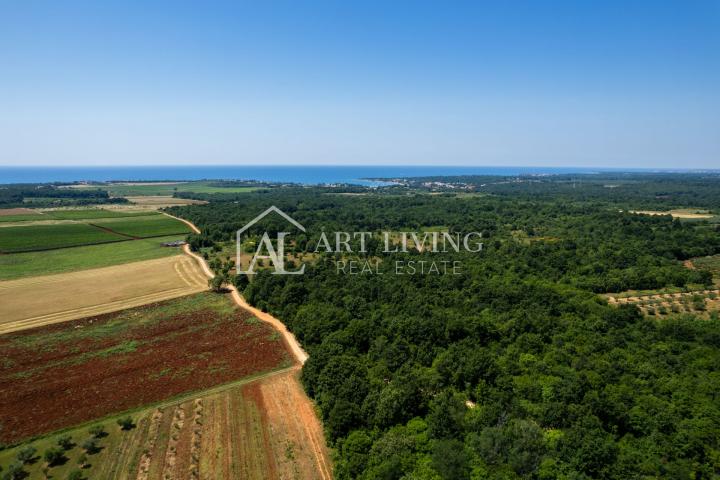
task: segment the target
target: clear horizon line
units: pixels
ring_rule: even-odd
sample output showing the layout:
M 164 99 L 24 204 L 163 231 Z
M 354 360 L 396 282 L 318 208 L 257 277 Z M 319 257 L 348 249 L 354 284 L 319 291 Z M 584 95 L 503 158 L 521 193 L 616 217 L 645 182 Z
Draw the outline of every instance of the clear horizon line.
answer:
M 0 164 L 0 168 L 91 168 L 189 168 L 198 167 L 202 168 L 213 167 L 258 167 L 262 168 L 285 167 L 354 167 L 377 168 L 440 168 L 444 167 L 451 168 L 517 168 L 528 169 L 537 168 L 594 169 L 622 171 L 631 170 L 660 171 L 720 171 L 720 168 L 704 167 L 667 167 L 625 166 L 621 167 L 611 166 L 554 165 L 550 164 L 544 165 L 498 165 L 438 164 L 370 164 L 353 163 L 349 164 L 323 163 L 286 164 L 282 163 L 272 164 L 232 164 L 228 163 L 206 164 L 172 164 L 160 163 L 158 164 L 95 164 L 91 165 L 79 164 L 54 165 L 44 164 L 21 165 L 7 164 Z

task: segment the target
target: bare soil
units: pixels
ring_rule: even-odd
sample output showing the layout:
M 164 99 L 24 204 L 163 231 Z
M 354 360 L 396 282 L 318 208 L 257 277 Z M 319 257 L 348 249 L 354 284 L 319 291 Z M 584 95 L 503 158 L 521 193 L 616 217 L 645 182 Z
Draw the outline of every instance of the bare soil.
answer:
M 695 219 L 705 219 L 714 217 L 714 214 L 696 212 L 691 210 L 685 209 L 676 209 L 678 210 L 662 211 L 652 211 L 648 210 L 638 211 L 630 211 L 630 213 L 642 214 L 649 215 L 670 215 L 674 218 Z
M 36 210 L 25 208 L 12 208 L 8 209 L 0 209 L 0 216 L 20 215 L 24 215 L 31 214 L 41 215 L 41 213 Z
M 288 355 L 279 339 L 273 339 L 271 327 L 252 319 L 248 312 L 238 309 L 221 312 L 208 308 L 187 312 L 177 312 L 154 322 L 142 321 L 144 310 L 172 304 L 166 302 L 115 314 L 108 314 L 6 335 L 0 337 L 0 350 L 3 354 L 0 370 L 0 442 L 14 442 L 25 438 L 163 400 L 187 392 L 205 389 L 282 366 L 288 362 Z M 118 328 L 114 322 L 121 313 L 126 318 L 138 318 L 138 322 L 110 334 L 103 334 L 104 329 Z

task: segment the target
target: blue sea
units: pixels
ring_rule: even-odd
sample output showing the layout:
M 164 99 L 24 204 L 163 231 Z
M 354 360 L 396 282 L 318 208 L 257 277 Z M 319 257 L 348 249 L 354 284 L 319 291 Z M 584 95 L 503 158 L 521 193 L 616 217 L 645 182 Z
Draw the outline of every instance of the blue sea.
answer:
M 448 175 L 514 175 L 586 173 L 630 171 L 640 171 L 649 172 L 658 170 L 639 169 L 580 168 L 564 167 L 500 167 L 486 166 L 482 167 L 462 166 L 297 166 L 204 166 L 133 166 L 111 167 L 0 167 L 0 184 L 90 181 L 152 181 L 171 180 L 178 181 L 201 180 L 252 180 L 272 182 L 307 184 L 330 184 L 343 183 L 373 186 L 382 185 L 383 182 L 372 181 L 367 179 Z

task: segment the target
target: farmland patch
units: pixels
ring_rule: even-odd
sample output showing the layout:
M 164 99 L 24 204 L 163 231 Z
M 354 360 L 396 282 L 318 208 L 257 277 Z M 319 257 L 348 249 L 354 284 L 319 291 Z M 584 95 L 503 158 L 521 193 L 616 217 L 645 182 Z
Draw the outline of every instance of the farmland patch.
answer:
M 132 197 L 135 196 L 171 196 L 177 192 L 210 193 L 238 193 L 251 192 L 257 190 L 257 187 L 245 186 L 218 186 L 214 182 L 204 181 L 197 181 L 193 182 L 141 182 L 117 183 L 98 185 L 78 186 L 75 188 L 98 188 L 106 191 L 112 196 Z
M 127 200 L 132 203 L 134 208 L 160 208 L 174 206 L 200 204 L 205 204 L 208 202 L 191 199 L 177 198 L 170 196 L 127 196 Z
M 666 211 L 644 210 L 636 211 L 631 210 L 630 213 L 649 215 L 653 216 L 662 215 L 670 215 L 674 218 L 685 219 L 709 219 L 714 217 L 715 215 L 706 210 L 696 209 L 674 209 Z
M 123 242 L 82 246 L 70 248 L 31 252 L 16 253 L 8 255 L 0 255 L 0 281 L 43 275 L 48 275 L 129 263 L 175 255 L 179 253 L 177 248 L 162 247 L 162 243 L 183 240 L 183 236 L 169 236 Z
M 5 209 L 0 209 L 0 217 L 8 216 L 27 215 L 36 215 L 40 213 L 35 210 L 26 208 L 7 208 Z
M 69 273 L 32 277 L 15 280 L 0 282 L 0 334 L 119 310 L 199 292 L 207 289 L 207 280 L 195 260 L 185 255 L 175 256 Z
M 6 360 L 0 367 L 0 390 L 6 393 L 0 399 L 0 442 L 12 442 L 114 413 L 136 408 L 189 392 L 204 389 L 290 364 L 282 341 L 271 339 L 272 327 L 251 320 L 249 313 L 235 307 L 226 296 L 205 293 L 171 301 L 2 336 L 0 346 Z
M 717 320 L 720 309 L 720 290 L 705 289 L 690 292 L 660 293 L 631 296 L 608 296 L 609 303 L 615 305 L 636 305 L 644 315 L 659 318 L 677 314 L 692 314 L 701 318 L 713 318 Z
M 65 220 L 79 220 L 103 218 L 109 218 L 132 217 L 140 216 L 159 215 L 159 213 L 142 211 L 125 211 L 116 209 L 114 210 L 91 208 L 86 209 L 69 209 L 43 210 L 44 214 L 53 218 Z
M 9 227 L 0 229 L 0 252 L 7 253 L 28 251 L 45 250 L 83 245 L 106 243 L 127 240 L 123 236 L 99 229 L 92 226 L 80 223 L 71 224 L 37 225 Z M 183 232 L 170 232 L 174 234 Z
M 238 382 L 143 409 L 120 415 L 58 433 L 0 452 L 0 466 L 9 464 L 21 449 L 30 444 L 40 452 L 56 444 L 62 435 L 69 435 L 77 445 L 66 452 L 67 464 L 50 469 L 54 477 L 63 478 L 74 468 L 83 451 L 80 447 L 93 426 L 102 425 L 107 435 L 98 441 L 101 450 L 90 457 L 86 477 L 121 480 L 178 478 L 180 473 L 188 473 L 188 478 L 234 479 L 238 478 L 265 479 L 281 478 L 314 480 L 331 478 L 329 458 L 320 424 L 314 416 L 307 418 L 305 414 L 312 414 L 312 404 L 308 402 L 293 370 L 282 370 L 253 379 Z M 25 466 L 30 479 L 43 478 L 39 463 Z M 135 428 L 124 431 L 117 425 L 117 420 L 130 416 Z
M 157 215 L 128 218 L 105 219 L 98 221 L 93 221 L 92 225 L 123 235 L 140 238 L 144 238 L 177 234 L 184 234 L 191 233 L 190 229 L 186 224 L 182 222 L 164 215 Z

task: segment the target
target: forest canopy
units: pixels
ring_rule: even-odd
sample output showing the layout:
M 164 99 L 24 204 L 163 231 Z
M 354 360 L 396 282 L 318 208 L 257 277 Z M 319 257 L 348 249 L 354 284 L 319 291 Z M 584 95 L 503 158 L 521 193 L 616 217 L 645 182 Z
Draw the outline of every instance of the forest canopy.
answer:
M 312 252 L 322 230 L 368 231 L 437 228 L 461 232 L 482 231 L 486 244 L 481 255 L 460 251 L 442 255 L 463 263 L 463 275 L 349 275 L 336 272 L 336 254 L 317 254 L 301 276 L 272 275 L 268 270 L 238 282 L 249 302 L 276 315 L 293 331 L 310 355 L 301 377 L 309 395 L 317 402 L 335 458 L 338 479 L 547 479 L 716 478 L 720 473 L 720 323 L 717 318 L 680 314 L 657 319 L 644 316 L 634 305 L 610 305 L 600 293 L 673 287 L 688 290 L 714 287 L 711 271 L 684 267 L 683 260 L 720 254 L 720 230 L 715 220 L 685 221 L 666 215 L 640 215 L 627 210 L 669 206 L 657 191 L 694 190 L 698 181 L 707 182 L 693 207 L 713 210 L 720 195 L 720 181 L 678 175 L 672 180 L 622 177 L 641 185 L 621 200 L 576 191 L 560 181 L 554 194 L 551 180 L 541 187 L 511 188 L 488 195 L 434 194 L 412 184 L 351 194 L 319 188 L 280 188 L 240 195 L 204 196 L 212 203 L 170 209 L 200 226 L 204 233 L 190 238 L 191 246 L 208 254 L 233 243 L 236 229 L 272 204 L 278 206 L 307 228 L 292 245 L 292 253 Z M 284 228 L 272 219 L 261 227 L 271 232 Z M 392 258 L 416 259 L 422 254 L 411 251 Z M 382 257 L 378 244 L 366 256 Z M 694 197 L 686 194 L 673 207 Z

